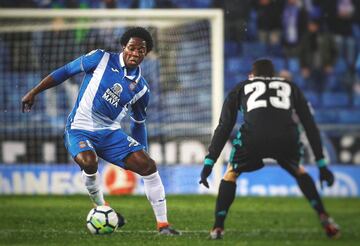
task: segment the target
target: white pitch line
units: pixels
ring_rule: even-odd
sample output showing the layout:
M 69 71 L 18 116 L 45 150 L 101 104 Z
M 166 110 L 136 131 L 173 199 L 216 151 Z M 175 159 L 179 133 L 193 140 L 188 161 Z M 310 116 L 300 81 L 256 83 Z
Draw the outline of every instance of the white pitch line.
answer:
M 264 233 L 268 232 L 269 233 L 310 233 L 319 232 L 321 228 L 315 228 L 309 229 L 299 228 L 275 229 L 258 229 L 245 231 L 234 229 L 226 229 L 224 233 L 240 233 L 244 235 L 250 235 Z M 115 231 L 116 233 L 137 234 L 157 234 L 157 231 L 153 230 L 120 230 Z M 36 232 L 41 233 L 47 232 L 56 233 L 80 234 L 86 233 L 85 231 L 65 230 L 59 230 L 49 229 L 47 230 L 39 230 Z M 0 229 L 0 235 L 11 233 L 34 233 L 34 230 L 28 229 Z M 211 230 L 178 230 L 184 234 L 198 234 L 209 233 Z

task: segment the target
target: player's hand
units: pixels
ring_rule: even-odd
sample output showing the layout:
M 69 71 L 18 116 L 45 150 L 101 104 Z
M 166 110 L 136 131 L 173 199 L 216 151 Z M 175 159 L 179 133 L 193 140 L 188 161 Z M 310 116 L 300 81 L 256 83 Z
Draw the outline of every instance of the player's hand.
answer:
M 335 180 L 333 173 L 325 166 L 319 168 L 320 174 L 320 185 L 322 190 L 323 188 L 323 182 L 325 181 L 329 187 L 332 186 Z
M 199 182 L 199 184 L 203 184 L 206 188 L 209 188 L 209 185 L 207 179 L 210 174 L 211 174 L 214 163 L 214 161 L 213 160 L 209 158 L 205 158 L 204 163 L 204 165 L 200 175 L 201 179 Z
M 211 174 L 212 170 L 212 166 L 208 165 L 204 165 L 204 166 L 201 172 L 201 176 L 200 174 L 201 180 L 200 179 L 199 184 L 203 184 L 206 188 L 209 188 L 209 185 L 207 179 L 210 174 Z
M 35 96 L 31 91 L 27 93 L 22 99 L 22 110 L 23 114 L 25 112 L 30 112 L 31 109 L 35 101 Z

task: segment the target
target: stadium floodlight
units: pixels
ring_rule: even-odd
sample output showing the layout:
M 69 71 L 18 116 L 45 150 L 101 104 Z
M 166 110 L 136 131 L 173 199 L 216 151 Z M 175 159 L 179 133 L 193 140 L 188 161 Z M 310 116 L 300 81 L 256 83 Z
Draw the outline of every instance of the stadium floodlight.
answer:
M 223 51 L 224 47 L 223 12 L 218 9 L 160 9 L 144 10 L 124 9 L 0 9 L 0 53 L 2 57 L 0 64 L 0 79 L 3 89 L 0 94 L 4 101 L 0 119 L 0 134 L 4 140 L 24 140 L 34 142 L 25 148 L 34 155 L 22 162 L 48 161 L 59 162 L 58 158 L 67 153 L 56 153 L 57 158 L 46 157 L 46 153 L 59 150 L 61 143 L 57 143 L 54 150 L 51 144 L 42 146 L 48 150 L 36 151 L 30 148 L 39 148 L 38 143 L 55 139 L 61 139 L 66 116 L 70 111 L 76 96 L 81 77 L 46 92 L 41 96 L 35 114 L 23 116 L 19 110 L 19 100 L 24 92 L 39 82 L 41 78 L 60 66 L 93 49 L 99 48 L 114 51 L 120 50 L 119 38 L 128 26 L 142 26 L 148 28 L 154 36 L 155 48 L 147 57 L 142 66 L 144 76 L 149 82 L 153 96 L 148 111 L 148 124 L 150 141 L 165 142 L 183 139 L 197 139 L 207 146 L 218 121 L 223 101 Z M 217 165 L 216 180 L 220 180 L 223 165 Z M 43 153 L 40 157 L 34 156 Z

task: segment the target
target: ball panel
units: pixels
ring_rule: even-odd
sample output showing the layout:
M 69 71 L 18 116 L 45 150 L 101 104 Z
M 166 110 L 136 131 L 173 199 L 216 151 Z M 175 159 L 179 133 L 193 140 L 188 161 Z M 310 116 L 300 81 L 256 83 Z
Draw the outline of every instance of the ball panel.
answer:
M 105 226 L 103 227 L 99 230 L 99 234 L 108 234 L 113 232 L 114 230 L 115 229 L 109 226 Z
M 118 223 L 118 217 L 116 213 L 111 207 L 107 206 L 99 206 L 90 210 L 87 216 L 87 227 L 92 234 L 107 234 L 111 233 L 117 229 Z
M 114 212 L 110 212 L 108 215 L 108 224 L 115 228 L 117 228 L 119 221 L 117 214 Z
M 109 211 L 114 211 L 111 207 L 103 205 L 102 206 L 98 206 L 96 207 L 96 211 L 107 213 Z
M 87 227 L 89 231 L 93 234 L 97 234 L 97 230 L 93 224 L 89 221 L 87 223 Z
M 94 208 L 90 210 L 87 216 L 87 219 L 85 220 L 89 221 L 91 218 L 91 217 L 95 212 L 95 208 Z

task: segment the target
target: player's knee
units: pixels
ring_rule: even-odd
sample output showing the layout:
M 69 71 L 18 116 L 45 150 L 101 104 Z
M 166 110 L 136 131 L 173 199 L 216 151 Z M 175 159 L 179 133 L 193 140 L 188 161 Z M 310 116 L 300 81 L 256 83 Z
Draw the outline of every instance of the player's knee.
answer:
M 236 182 L 237 179 L 239 175 L 236 172 L 229 170 L 224 174 L 223 180 L 230 182 Z
M 150 158 L 149 158 L 143 162 L 141 166 L 143 167 L 140 169 L 138 174 L 142 176 L 147 176 L 152 174 L 156 172 L 157 170 L 157 168 L 154 160 Z
M 89 174 L 96 173 L 98 168 L 98 158 L 96 154 L 94 152 L 90 151 L 86 151 L 81 153 L 76 156 L 75 160 L 84 171 Z
M 302 166 L 298 166 L 300 167 L 296 170 L 295 174 L 297 178 L 301 177 L 305 175 L 307 175 L 307 173 L 304 167 Z

